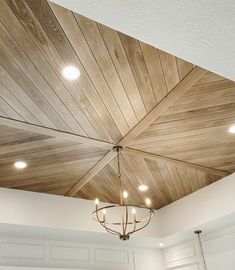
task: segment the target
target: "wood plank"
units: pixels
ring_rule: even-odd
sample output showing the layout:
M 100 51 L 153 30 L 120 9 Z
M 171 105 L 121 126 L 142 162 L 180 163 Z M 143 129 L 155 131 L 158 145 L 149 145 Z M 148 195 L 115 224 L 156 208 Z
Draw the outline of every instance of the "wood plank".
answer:
M 195 67 L 174 89 L 151 110 L 126 136 L 122 139 L 120 140 L 119 144 L 123 146 L 125 146 L 131 141 L 137 137 L 140 134 L 154 121 L 160 116 L 173 104 L 185 93 L 193 86 L 195 82 L 201 78 L 206 72 L 207 71 L 199 67 Z
M 0 146 L 0 155 L 12 153 L 15 153 L 19 151 L 24 151 L 37 148 L 38 146 L 39 148 L 44 146 L 53 145 L 56 143 L 57 139 L 55 138 L 48 138 L 50 139 L 45 139 L 33 141 L 31 141 L 23 143 L 14 144 L 9 146 L 10 145 L 4 146 Z
M 54 90 L 57 94 L 70 110 L 74 117 L 83 127 L 86 131 L 89 137 L 92 137 L 108 141 L 112 141 L 111 137 L 96 111 L 88 98 L 88 90 L 91 88 L 86 88 L 86 92 L 83 92 L 78 81 L 72 83 L 61 76 L 61 70 L 67 62 L 58 52 L 55 47 L 42 28 L 39 22 L 32 14 L 32 13 L 25 3 L 24 9 L 28 11 L 27 16 L 21 16 L 20 8 L 12 8 L 13 14 L 12 14 L 11 10 L 1 5 L 1 8 L 6 15 L 1 18 L 10 33 L 12 33 L 14 37 L 18 42 L 18 43 L 25 52 L 30 52 L 29 56 L 31 60 L 37 67 L 47 81 L 52 85 Z M 32 28 L 32 23 L 36 29 L 35 32 Z M 17 21 L 18 17 L 21 23 L 20 25 Z M 74 124 L 73 129 L 77 126 Z M 30 20 L 26 19 L 30 16 Z
M 226 176 L 230 174 L 230 172 L 223 171 L 212 168 L 206 167 L 199 165 L 191 163 L 184 161 L 166 157 L 164 156 L 159 155 L 146 152 L 131 148 L 124 148 L 123 151 L 128 154 L 131 155 L 137 155 L 142 157 L 145 158 L 153 160 L 160 160 L 167 161 L 173 163 L 177 165 L 181 165 L 208 172 L 209 173 L 221 176 Z
M 66 35 L 74 50 L 79 58 L 91 80 L 97 91 L 105 104 L 109 104 L 109 106 L 106 106 L 111 115 L 122 134 L 125 135 L 129 130 L 126 120 L 123 115 L 117 102 L 104 76 L 99 67 L 95 58 L 82 33 L 72 12 L 61 7 L 57 5 L 51 3 L 50 5 L 54 14 L 56 17 Z M 47 10 L 46 5 L 44 5 L 43 9 Z M 99 43 L 97 46 L 101 46 Z
M 2 99 L 4 99 L 10 107 L 11 106 L 20 116 L 21 114 L 22 119 L 26 120 L 27 122 L 31 122 L 35 124 L 40 124 L 39 120 L 21 103 L 19 99 L 14 95 L 0 82 L 0 91 Z
M 83 186 L 91 180 L 93 176 L 94 176 L 107 164 L 116 156 L 116 152 L 115 152 L 112 150 L 110 150 L 105 156 L 92 167 L 93 168 L 89 170 L 87 174 L 86 174 L 71 188 L 65 193 L 65 196 L 72 196 L 76 194 Z
M 91 80 L 90 75 L 87 71 L 84 66 L 86 64 L 81 61 L 78 56 L 65 33 L 62 28 L 55 15 L 49 6 L 49 4 L 46 0 L 38 1 L 40 2 L 35 1 L 33 5 L 27 0 L 27 2 L 36 18 L 36 20 L 40 23 L 40 27 L 45 31 L 46 35 L 57 51 L 61 56 L 64 62 L 64 65 L 73 63 L 73 65 L 77 66 L 80 71 L 81 75 L 75 83 L 77 83 L 89 100 L 91 104 L 95 109 L 97 113 L 112 135 L 113 140 L 116 141 L 123 135 L 117 126 L 117 124 L 114 119 L 115 115 L 111 115 L 112 109 L 108 110 L 108 105 L 104 104 L 104 103 L 99 92 L 103 93 L 103 89 L 99 88 L 99 89 L 96 88 L 96 84 Z
M 140 92 L 145 105 L 145 107 L 148 112 L 152 109 L 155 104 L 156 106 L 156 98 L 153 90 L 152 85 L 146 66 L 143 55 L 141 49 L 139 41 L 121 33 L 119 33 L 120 38 L 122 42 L 123 47 L 126 53 L 130 65 Z
M 160 192 L 165 200 L 165 204 L 161 205 L 163 206 L 168 204 L 172 202 L 172 197 L 170 193 L 162 176 L 158 166 L 157 165 L 155 161 L 156 160 L 146 159 L 145 160 L 145 161 L 150 171 L 154 178 L 155 179 L 157 179 L 157 184 L 159 188 Z
M 98 65 L 102 72 L 104 77 L 118 104 L 130 128 L 131 128 L 137 123 L 137 119 L 134 111 L 132 107 L 131 103 L 116 70 L 103 39 L 100 32 L 96 22 L 95 22 L 77 14 L 73 14 L 78 24 L 81 29 L 82 33 L 88 44 Z
M 159 53 L 157 49 L 149 45 L 142 42 L 140 42 L 140 44 L 145 61 L 148 72 L 151 79 L 152 85 L 155 95 L 156 98 L 158 102 L 164 97 L 167 95 L 167 88 L 165 79 L 161 64 L 161 59 L 160 61 Z
M 193 64 L 190 63 L 183 60 L 179 58 L 176 58 L 176 60 L 179 76 L 180 80 L 182 80 L 188 73 L 192 71 L 193 67 Z
M 134 110 L 136 115 L 137 119 L 140 120 L 145 116 L 146 110 L 140 93 L 130 66 L 128 60 L 117 31 L 100 24 L 97 25 L 107 48 L 120 78 L 127 94 Z
M 180 80 L 179 77 L 176 61 L 176 57 L 167 53 L 163 51 L 159 50 L 160 57 L 164 73 L 168 91 L 169 92 L 178 84 Z
M 83 143 L 99 147 L 106 148 L 110 149 L 113 145 L 113 144 L 99 140 L 81 136 L 71 133 L 66 132 L 59 130 L 54 129 L 32 124 L 17 120 L 7 118 L 3 117 L 0 117 L 0 124 L 3 125 L 20 129 L 26 130 L 32 132 L 38 133 L 50 136 L 67 140 L 71 140 L 77 142 Z

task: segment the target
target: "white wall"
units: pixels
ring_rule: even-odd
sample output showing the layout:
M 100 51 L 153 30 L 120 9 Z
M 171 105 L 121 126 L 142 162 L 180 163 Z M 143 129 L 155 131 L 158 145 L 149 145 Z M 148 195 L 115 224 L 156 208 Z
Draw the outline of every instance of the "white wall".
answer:
M 140 1 L 136 0 L 126 0 L 122 1 L 108 0 L 50 0 L 56 3 L 73 10 L 80 14 L 93 19 L 106 25 L 143 41 L 188 61 L 224 76 L 235 80 L 235 71 L 234 67 L 235 51 L 235 15 L 234 17 L 235 4 L 235 0 L 179 0 L 175 1 L 171 0 L 145 0 Z
M 21 269 L 29 269 L 26 267 L 32 267 L 38 269 L 61 269 L 59 268 L 74 269 L 113 270 L 163 270 L 163 255 L 161 250 L 151 249 L 142 249 L 119 246 L 88 243 L 61 242 L 57 241 L 14 238 L 9 238 L 1 237 L 0 240 L 0 269 L 9 269 L 4 266 L 10 266 L 12 270 L 24 267 Z
M 88 232 L 95 232 L 104 233 L 104 229 L 93 220 L 91 214 L 95 210 L 95 205 L 93 201 L 75 198 L 38 193 L 16 190 L 12 189 L 0 188 L 0 223 L 4 223 L 22 225 L 58 228 Z M 147 229 L 139 232 L 137 236 L 144 237 L 160 237 L 160 229 L 157 215 L 155 215 Z
M 211 270 L 227 269 L 235 264 L 235 230 L 224 231 L 223 226 L 228 227 L 235 223 L 235 176 L 234 174 L 159 210 L 157 214 L 149 227 L 141 233 L 136 235 L 129 241 L 124 243 L 102 231 L 98 225 L 92 221 L 90 214 L 94 206 L 93 202 L 79 199 L 6 189 L 0 189 L 0 266 L 6 266 L 57 267 L 86 269 L 119 270 L 162 270 L 162 255 L 161 250 L 157 249 L 159 242 L 164 242 L 167 247 L 165 251 L 165 261 L 167 269 L 175 268 L 182 270 L 199 270 L 197 246 L 191 242 L 185 242 L 186 232 L 191 240 L 194 229 L 203 229 L 206 237 L 205 247 L 209 265 Z M 15 227 L 19 228 L 18 234 L 14 233 Z M 210 234 L 217 229 L 217 234 Z M 221 265 L 226 265 L 226 268 L 221 268 Z
M 196 228 L 212 222 L 216 222 L 220 219 L 226 219 L 230 215 L 235 213 L 235 197 L 234 193 L 235 189 L 235 174 L 232 174 L 219 181 L 216 182 L 177 201 L 160 209 L 158 213 L 159 221 L 161 225 L 161 229 L 162 237 L 168 237 L 172 235 L 181 233 L 189 230 L 193 231 L 195 227 Z

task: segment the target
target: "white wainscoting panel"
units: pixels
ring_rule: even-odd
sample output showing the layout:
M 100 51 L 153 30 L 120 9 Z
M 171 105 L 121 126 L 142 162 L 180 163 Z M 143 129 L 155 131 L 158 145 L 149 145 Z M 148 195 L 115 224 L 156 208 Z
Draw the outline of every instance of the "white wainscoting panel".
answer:
M 44 259 L 45 255 L 45 246 L 43 245 L 30 244 L 18 243 L 10 243 L 2 242 L 1 247 L 1 256 L 2 258 L 15 259 Z
M 75 247 L 61 246 L 52 246 L 51 249 L 51 260 L 74 261 L 82 261 L 89 262 L 90 260 L 90 249 L 88 248 Z
M 129 254 L 127 250 L 126 251 L 115 249 L 95 249 L 95 262 L 111 263 L 121 263 L 128 264 L 129 262 Z
M 162 252 L 159 251 L 158 253 L 149 253 L 137 251 L 133 253 L 134 257 L 134 264 L 135 270 L 151 270 L 162 269 L 163 265 L 163 259 Z
M 125 246 L 96 244 L 91 243 L 61 242 L 45 240 L 10 238 L 0 237 L 0 269 L 10 269 L 17 270 L 26 269 L 28 270 L 33 269 L 44 270 L 49 269 L 53 270 L 64 269 L 70 269 L 83 270 L 85 269 L 94 270 L 164 270 L 163 265 L 163 256 L 161 250 L 153 249 L 137 249 Z
M 199 269 L 198 262 L 199 257 L 198 256 L 198 248 L 196 244 L 192 242 L 188 243 L 186 243 L 175 246 L 165 249 L 165 260 L 166 268 L 168 269 L 175 268 L 185 270 L 192 270 L 196 269 L 197 270 Z

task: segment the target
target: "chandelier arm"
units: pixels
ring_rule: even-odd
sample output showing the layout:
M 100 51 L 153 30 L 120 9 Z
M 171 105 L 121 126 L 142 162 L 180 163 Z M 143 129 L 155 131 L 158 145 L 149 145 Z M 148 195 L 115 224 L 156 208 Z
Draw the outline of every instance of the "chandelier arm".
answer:
M 136 230 L 136 228 L 137 224 L 136 219 L 133 224 L 134 226 L 133 225 L 133 230 L 127 233 L 129 234 L 129 235 L 135 232 Z
M 120 235 L 120 233 L 116 231 L 106 227 L 104 227 L 108 233 L 115 235 Z
M 143 229 L 147 226 L 148 226 L 149 222 L 150 224 L 151 219 L 153 216 L 152 211 L 154 210 L 150 209 L 150 215 L 148 220 L 146 224 L 143 226 L 139 228 L 134 231 L 133 231 L 130 233 L 128 234 L 131 234 L 139 231 Z
M 105 229 L 107 231 L 110 233 L 117 235 L 121 234 L 120 233 L 114 230 L 107 227 L 104 222 L 99 222 Z
M 128 207 L 126 204 L 125 209 L 125 215 L 126 219 L 125 222 L 125 227 L 124 234 L 126 234 L 126 232 L 128 225 L 128 217 L 129 219 L 128 214 Z
M 101 224 L 102 224 L 106 221 L 104 220 L 101 221 L 99 217 L 97 209 L 98 211 L 98 208 L 96 207 L 96 212 L 95 210 L 97 221 Z
M 92 213 L 93 215 L 96 214 L 97 219 L 94 218 L 95 221 L 100 222 L 105 222 L 103 221 L 105 220 L 101 221 L 97 215 L 97 213 L 101 211 L 101 210 L 113 208 L 124 207 L 123 205 L 109 205 L 104 207 L 98 208 Z M 147 208 L 143 207 L 133 204 L 127 204 L 126 207 L 137 207 L 143 209 L 148 209 L 148 210 L 150 213 L 150 218 L 152 218 L 154 214 L 154 210 L 150 208 Z M 134 224 L 136 222 L 137 224 L 145 222 L 149 220 L 149 217 L 145 218 L 140 220 L 130 221 L 129 220 L 127 225 Z M 111 222 L 113 223 L 106 222 L 106 224 L 117 225 L 122 225 L 122 222 Z M 124 226 L 126 223 L 127 222 L 124 222 Z

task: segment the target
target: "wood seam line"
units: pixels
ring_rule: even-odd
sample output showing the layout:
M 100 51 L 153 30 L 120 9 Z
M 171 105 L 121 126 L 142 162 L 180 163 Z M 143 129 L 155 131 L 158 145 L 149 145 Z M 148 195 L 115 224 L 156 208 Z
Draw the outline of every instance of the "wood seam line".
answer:
M 162 99 L 143 119 L 139 121 L 139 123 L 130 130 L 118 143 L 118 145 L 120 145 L 124 147 L 126 146 L 139 135 L 153 122 L 158 118 L 171 106 L 182 96 L 200 79 L 207 73 L 207 70 L 203 69 L 199 67 L 196 67 L 187 75 L 169 92 L 167 96 Z
M 141 157 L 144 158 L 154 160 L 161 160 L 173 163 L 177 165 L 181 165 L 189 167 L 206 172 L 214 175 L 223 176 L 227 176 L 232 173 L 231 172 L 220 170 L 213 168 L 200 165 L 193 163 L 172 158 L 156 154 L 151 153 L 136 149 L 132 148 L 124 148 L 123 151 L 124 154 L 132 155 L 136 155 Z
M 199 67 L 196 67 L 187 75 L 173 88 L 171 92 L 156 105 L 134 128 L 118 142 L 118 145 L 125 146 L 131 141 L 135 138 L 143 131 L 175 102 L 179 98 L 184 94 L 202 77 L 207 73 L 207 70 L 203 69 Z M 111 150 L 86 173 L 83 177 L 79 179 L 77 183 L 65 193 L 65 196 L 73 196 L 101 170 L 105 165 L 109 163 L 111 159 L 113 159 L 116 154 Z
M 107 164 L 117 155 L 115 151 L 111 150 L 105 154 L 90 170 L 73 185 L 64 195 L 65 196 L 73 196 L 87 183 Z
M 34 124 L 29 123 L 14 119 L 1 116 L 0 117 L 0 125 L 3 125 L 18 129 L 26 130 L 27 131 L 41 134 L 70 141 L 74 141 L 74 142 L 87 144 L 92 146 L 104 148 L 108 149 L 112 148 L 114 144 L 104 141 L 97 139 L 92 138 L 79 135 L 72 133 L 67 132 L 60 130 L 55 129 Z

